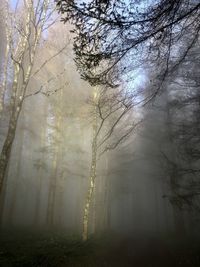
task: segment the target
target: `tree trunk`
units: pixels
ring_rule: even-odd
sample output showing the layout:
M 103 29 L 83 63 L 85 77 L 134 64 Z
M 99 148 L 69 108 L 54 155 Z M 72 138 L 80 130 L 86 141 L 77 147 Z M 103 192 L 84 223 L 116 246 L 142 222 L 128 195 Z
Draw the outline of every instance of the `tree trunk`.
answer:
M 7 221 L 9 225 L 12 225 L 13 223 L 13 217 L 15 210 L 16 206 L 16 202 L 17 198 L 19 185 L 20 181 L 21 167 L 21 162 L 23 154 L 23 146 L 24 134 L 24 130 L 22 130 L 22 131 L 19 142 L 17 145 L 17 151 L 18 157 L 16 169 L 15 176 L 16 177 L 13 182 L 13 191 L 11 197 L 11 203 L 8 212 L 8 217 Z
M 4 143 L 2 151 L 0 157 L 0 195 L 2 192 L 3 184 L 4 182 L 7 168 L 11 153 L 12 146 L 15 136 L 17 124 L 18 120 L 22 105 L 22 102 L 19 103 L 16 109 L 14 108 L 12 112 L 9 124 L 8 132 Z
M 34 217 L 34 225 L 32 226 L 36 227 L 34 226 L 38 226 L 40 217 L 40 209 L 41 197 L 42 181 L 41 177 L 42 175 L 42 170 L 40 167 L 38 174 L 39 177 L 38 178 L 39 182 L 38 180 L 38 184 L 37 187 L 38 185 L 36 196 L 35 214 Z
M 42 186 L 43 170 L 42 166 L 40 166 L 37 172 L 38 176 L 37 178 L 38 178 L 36 190 L 37 190 L 36 195 L 36 203 L 35 207 L 34 222 L 34 227 L 39 225 L 40 217 L 40 212 L 41 196 Z M 45 125 L 46 121 L 45 119 L 43 126 L 42 124 L 41 135 L 40 142 L 40 146 L 42 149 L 44 145 L 45 147 Z M 43 152 L 40 161 L 41 159 L 41 164 L 43 164 L 45 160 L 44 154 Z M 46 107 L 45 109 L 45 115 L 46 113 Z
M 95 118 L 93 126 L 93 131 L 92 150 L 92 155 L 90 171 L 89 184 L 86 201 L 84 209 L 83 222 L 83 228 L 82 237 L 83 241 L 86 241 L 88 238 L 89 219 L 91 204 L 91 203 L 94 191 L 96 176 L 97 158 L 97 118 L 97 114 L 95 114 Z
M 86 201 L 84 209 L 83 224 L 83 230 L 82 237 L 84 241 L 88 239 L 88 232 L 89 220 L 90 208 L 93 195 L 95 183 L 96 175 L 96 159 L 97 153 L 96 140 L 93 140 L 92 149 L 92 157 L 90 173 L 90 182 L 87 195 Z
M 52 227 L 54 223 L 55 206 L 56 202 L 56 196 L 58 173 L 58 167 L 61 156 L 61 147 L 62 147 L 60 143 L 61 139 L 60 133 L 62 125 L 61 122 L 61 114 L 60 116 L 59 111 L 60 110 L 56 111 L 55 122 L 56 122 L 55 127 L 56 125 L 55 136 L 55 141 L 59 143 L 55 145 L 55 152 L 53 162 L 53 174 L 50 178 L 49 192 L 48 196 L 47 217 L 47 225 L 50 227 Z M 61 94 L 62 96 L 62 91 Z
M 106 175 L 105 180 L 106 178 L 105 185 L 104 203 L 103 222 L 103 230 L 107 230 L 106 231 L 110 230 L 111 216 L 111 198 L 110 183 L 110 179 L 108 171 L 108 158 L 106 158 L 106 163 L 105 161 L 106 169 Z
M 7 184 L 7 179 L 9 166 L 9 162 L 8 165 L 7 170 L 5 176 L 5 181 L 3 185 L 2 192 L 0 195 L 0 227 L 2 227 L 4 222 L 3 220 L 4 218 L 4 212 L 6 196 Z
M 8 67 L 9 58 L 10 46 L 10 32 L 8 22 L 8 2 L 6 2 L 5 15 L 5 23 L 6 41 L 6 45 L 4 61 L 3 70 L 3 76 L 1 88 L 0 97 L 0 116 L 1 118 L 1 114 L 4 109 L 4 99 L 7 86 Z
M 52 227 L 54 224 L 54 220 L 55 202 L 56 193 L 57 179 L 57 155 L 56 153 L 55 158 L 53 164 L 53 174 L 50 179 L 49 191 L 48 196 L 47 212 L 47 216 L 46 218 L 48 227 Z
M 169 147 L 171 147 L 171 150 L 169 154 L 171 157 L 171 159 L 174 164 L 172 167 L 171 165 L 172 171 L 170 174 L 170 188 L 172 192 L 172 194 L 176 195 L 177 194 L 178 182 L 178 171 L 177 160 L 178 162 L 176 150 L 176 145 L 174 142 L 173 135 L 173 131 L 172 124 L 173 120 L 172 116 L 170 112 L 169 104 L 167 102 L 167 131 L 169 143 Z M 173 214 L 174 226 L 176 234 L 181 236 L 185 234 L 185 224 L 183 215 L 181 210 L 174 204 L 172 204 Z M 167 98 L 165 99 L 168 99 L 168 95 Z

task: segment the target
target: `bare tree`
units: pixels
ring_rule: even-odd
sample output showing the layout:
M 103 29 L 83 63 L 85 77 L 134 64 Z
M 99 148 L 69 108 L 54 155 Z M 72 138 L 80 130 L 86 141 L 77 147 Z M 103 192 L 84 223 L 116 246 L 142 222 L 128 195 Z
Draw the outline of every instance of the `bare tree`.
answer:
M 35 59 L 42 35 L 52 23 L 52 4 L 49 0 L 33 2 L 33 1 L 25 0 L 21 16 L 22 19 L 17 20 L 17 7 L 15 13 L 8 17 L 11 21 L 12 29 L 9 27 L 7 31 L 9 35 L 10 44 L 9 49 L 13 65 L 12 91 L 10 107 L 11 111 L 7 135 L 5 139 L 0 157 L 0 192 L 2 188 L 5 178 L 6 171 L 8 164 L 15 135 L 18 120 L 24 100 L 29 96 L 34 95 L 42 91 L 43 87 L 39 90 L 31 94 L 27 94 L 28 87 L 31 80 L 52 58 L 56 56 L 64 50 L 64 48 L 57 52 L 47 60 L 33 73 Z M 7 66 L 6 64 L 4 79 L 4 88 L 6 84 L 6 74 Z M 51 92 L 46 91 L 45 94 L 51 94 Z
M 92 112 L 92 126 L 93 132 L 92 136 L 91 153 L 91 159 L 89 181 L 89 186 L 88 190 L 84 209 L 83 222 L 83 228 L 82 239 L 85 241 L 88 237 L 89 224 L 89 220 L 91 208 L 91 202 L 94 197 L 94 193 L 97 174 L 97 168 L 98 158 L 107 152 L 116 148 L 128 138 L 136 128 L 139 123 L 139 119 L 134 116 L 133 112 L 133 108 L 136 104 L 136 96 L 127 92 L 122 89 L 121 90 L 104 88 L 104 89 L 99 88 L 95 86 L 91 100 Z
M 200 145 L 199 130 L 199 96 L 199 80 L 198 75 L 199 57 L 198 46 L 196 45 L 190 51 L 185 59 L 185 62 L 179 68 L 174 75 L 169 81 L 168 90 L 170 97 L 168 101 L 168 110 L 171 119 L 169 125 L 171 129 L 171 143 L 175 145 L 176 148 L 175 159 L 165 155 L 165 158 L 174 177 L 174 189 L 169 197 L 169 198 L 174 205 L 179 207 L 180 209 L 199 210 L 199 182 L 198 182 L 200 171 L 199 166 L 200 154 L 199 143 Z M 195 60 L 193 59 L 195 54 Z M 187 68 L 189 64 L 190 68 Z

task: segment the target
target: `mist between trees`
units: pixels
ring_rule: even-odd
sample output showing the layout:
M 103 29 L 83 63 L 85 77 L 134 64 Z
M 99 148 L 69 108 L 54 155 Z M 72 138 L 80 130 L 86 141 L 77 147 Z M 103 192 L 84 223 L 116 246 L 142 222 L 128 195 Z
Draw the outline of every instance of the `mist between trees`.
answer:
M 137 52 L 139 56 L 148 49 L 154 50 L 154 54 L 146 60 L 132 62 L 128 55 L 120 65 L 115 64 L 103 77 L 99 71 L 100 66 L 93 65 L 91 75 L 89 79 L 86 72 L 82 73 L 83 78 L 90 81 L 92 85 L 81 79 L 73 58 L 78 65 L 77 50 L 73 50 L 74 38 L 73 25 L 61 23 L 54 1 L 17 1 L 15 8 L 7 1 L 0 0 L 1 21 L 0 28 L 1 33 L 0 46 L 0 86 L 1 90 L 0 109 L 0 142 L 1 146 L 0 167 L 0 219 L 2 228 L 24 227 L 36 230 L 60 229 L 70 235 L 75 235 L 86 241 L 91 236 L 109 231 L 125 236 L 131 233 L 144 234 L 149 233 L 157 236 L 161 234 L 174 234 L 182 236 L 199 233 L 200 149 L 199 121 L 200 117 L 199 70 L 200 63 L 199 48 L 199 38 L 197 34 L 189 50 L 172 74 L 166 75 L 166 58 L 159 57 L 157 47 L 149 41 L 148 47 L 140 47 Z M 190 45 L 189 33 L 186 38 L 182 38 L 178 46 L 185 51 Z M 154 64 L 154 56 L 159 58 L 160 64 Z M 106 65 L 107 58 L 99 62 Z M 120 76 L 120 67 L 123 67 L 123 75 Z M 179 52 L 174 51 L 173 57 L 178 56 Z M 78 68 L 86 63 L 84 58 Z M 161 88 L 160 81 L 163 87 L 158 93 L 155 89 Z M 116 58 L 109 58 L 112 64 Z

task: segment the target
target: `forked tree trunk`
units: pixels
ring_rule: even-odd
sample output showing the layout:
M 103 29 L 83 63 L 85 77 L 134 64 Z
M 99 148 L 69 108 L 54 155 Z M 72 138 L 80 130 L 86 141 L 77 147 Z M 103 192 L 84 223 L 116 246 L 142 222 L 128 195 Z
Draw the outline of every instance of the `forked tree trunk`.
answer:
M 12 89 L 12 104 L 11 102 L 12 111 L 11 115 L 7 134 L 0 157 L 0 194 L 1 194 L 8 164 L 10 157 L 12 146 L 15 136 L 18 119 L 21 111 L 23 102 L 25 97 L 26 91 L 30 78 L 37 46 L 39 42 L 47 14 L 46 12 L 49 4 L 49 0 L 45 0 L 43 4 L 43 8 L 40 21 L 40 25 L 38 26 L 33 42 L 33 46 L 31 47 L 29 42 L 31 41 L 31 32 L 33 8 L 33 2 L 30 2 L 30 5 L 28 5 L 28 10 L 26 20 L 25 32 L 21 38 L 17 46 L 16 50 L 21 49 L 21 54 L 20 58 L 14 61 L 14 68 L 15 72 L 14 77 Z M 23 63 L 27 49 L 27 44 L 29 51 L 30 61 L 24 74 L 24 69 Z M 22 86 L 19 88 L 20 77 L 20 73 L 23 73 Z

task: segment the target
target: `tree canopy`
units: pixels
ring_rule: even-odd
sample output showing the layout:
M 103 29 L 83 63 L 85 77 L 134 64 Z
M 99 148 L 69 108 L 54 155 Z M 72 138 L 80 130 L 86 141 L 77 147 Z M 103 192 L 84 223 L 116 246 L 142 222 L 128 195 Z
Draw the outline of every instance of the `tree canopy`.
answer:
M 62 13 L 64 22 L 71 22 L 74 26 L 74 42 L 75 60 L 80 71 L 82 78 L 89 81 L 92 85 L 99 84 L 103 84 L 111 86 L 115 86 L 131 71 L 145 61 L 158 66 L 161 71 L 160 76 L 161 83 L 164 81 L 168 73 L 173 71 L 184 59 L 197 40 L 200 28 L 200 5 L 199 1 L 193 0 L 156 0 L 152 1 L 142 0 L 94 0 L 86 1 L 64 0 L 58 0 L 57 5 L 60 12 Z M 152 94 L 156 94 L 161 85 Z M 184 46 L 181 45 L 184 40 Z

